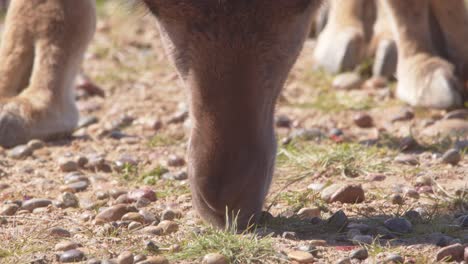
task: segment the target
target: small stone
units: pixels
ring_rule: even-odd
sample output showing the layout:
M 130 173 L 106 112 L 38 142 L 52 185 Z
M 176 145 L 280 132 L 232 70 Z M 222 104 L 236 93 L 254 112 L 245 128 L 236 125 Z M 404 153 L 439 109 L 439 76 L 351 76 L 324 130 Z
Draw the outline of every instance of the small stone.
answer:
M 165 209 L 161 215 L 161 220 L 173 220 L 177 218 L 178 214 L 174 211 L 171 209 L 166 209 L 166 211 Z
M 19 207 L 17 204 L 11 203 L 13 204 L 8 204 L 4 205 L 0 211 L 0 215 L 3 216 L 13 216 L 18 211 Z
M 128 226 L 128 230 L 132 230 L 131 231 L 139 229 L 143 226 L 140 222 L 131 222 Z
M 366 177 L 367 180 L 373 182 L 377 182 L 384 181 L 386 178 L 386 176 L 382 174 L 371 174 Z
M 416 200 L 420 198 L 420 196 L 418 192 L 416 190 L 412 189 L 406 189 L 404 193 L 404 197 L 410 197 L 408 198 L 416 199 Z
M 282 238 L 292 240 L 297 240 L 298 238 L 298 234 L 295 232 L 289 231 L 287 231 L 282 233 Z
M 391 196 L 391 200 L 392 204 L 399 205 L 403 205 L 404 203 L 404 197 L 403 199 L 402 195 L 398 194 L 394 194 L 392 195 Z
M 171 167 L 180 167 L 185 165 L 185 161 L 182 157 L 175 155 L 170 155 L 167 161 L 167 165 Z
M 365 113 L 359 113 L 353 117 L 353 120 L 356 125 L 361 128 L 368 128 L 373 127 L 373 120 L 371 116 Z
M 60 262 L 65 263 L 70 263 L 79 262 L 85 260 L 85 255 L 82 251 L 74 249 L 66 251 L 65 252 L 61 254 L 59 258 Z
M 401 154 L 395 158 L 395 162 L 401 164 L 410 165 L 414 166 L 419 165 L 419 161 L 417 157 L 413 155 Z
M 288 259 L 295 261 L 299 263 L 312 263 L 314 262 L 314 258 L 312 254 L 307 252 L 301 251 L 292 251 L 288 253 Z
M 89 181 L 88 177 L 87 177 L 80 172 L 76 171 L 74 172 L 69 173 L 64 176 L 64 182 L 65 184 L 69 184 L 82 181 Z
M 364 201 L 365 199 L 365 194 L 363 189 L 361 185 L 357 185 L 351 184 L 352 185 L 347 185 L 342 187 L 332 194 L 329 201 L 331 203 L 337 202 L 346 203 L 360 203 Z
M 78 170 L 78 166 L 79 167 L 76 161 L 68 159 L 69 158 L 60 158 L 58 161 L 58 163 L 59 167 L 62 172 L 72 172 Z
M 419 224 L 423 222 L 423 219 L 419 212 L 418 212 L 414 210 L 408 210 L 404 215 L 405 218 L 409 220 L 412 224 Z
M 357 249 L 351 252 L 350 257 L 350 258 L 354 259 L 363 260 L 367 259 L 369 255 L 367 249 L 365 248 L 359 248 L 361 249 Z
M 144 234 L 159 236 L 163 235 L 164 233 L 164 231 L 162 227 L 156 226 L 150 226 L 143 228 L 140 232 Z
M 32 155 L 33 154 L 33 150 L 30 146 L 26 145 L 20 145 L 18 146 L 17 146 L 7 152 L 7 156 L 13 159 L 24 159 Z
M 104 191 L 99 191 L 95 193 L 96 198 L 99 200 L 103 200 L 108 199 L 110 195 L 109 194 L 108 192 Z
M 420 176 L 416 178 L 415 186 L 421 187 L 422 186 L 431 186 L 433 183 L 433 181 L 431 177 L 427 176 Z
M 303 208 L 299 210 L 297 214 L 299 218 L 304 220 L 305 219 L 310 219 L 315 217 L 319 217 L 321 216 L 321 212 L 320 208 Z
M 88 188 L 89 184 L 89 182 L 87 181 L 80 181 L 72 183 L 71 183 L 66 186 L 67 188 L 67 190 L 69 190 L 75 193 L 84 191 Z
M 74 194 L 69 192 L 65 192 L 60 195 L 59 200 L 60 201 L 62 202 L 63 208 L 68 208 L 72 207 L 74 208 L 79 206 L 79 201 L 78 197 Z
M 212 253 L 208 254 L 203 257 L 202 264 L 228 264 L 229 262 L 226 258 L 226 257 L 220 254 L 216 253 Z
M 183 109 L 178 112 L 175 113 L 168 121 L 169 124 L 173 124 L 182 123 L 189 117 L 189 113 L 188 110 L 184 109 Z
M 163 230 L 163 233 L 166 235 L 177 232 L 178 230 L 178 224 L 172 221 L 164 220 L 165 221 L 161 221 L 158 225 L 159 228 L 160 226 Z
M 149 251 L 150 252 L 158 252 L 159 250 L 159 246 L 158 246 L 152 241 L 146 241 L 145 244 L 145 249 Z
M 373 237 L 369 235 L 356 235 L 350 240 L 354 241 L 352 242 L 359 245 L 360 244 L 364 244 L 369 245 L 373 243 Z
M 44 147 L 45 145 L 45 143 L 43 141 L 35 139 L 34 139 L 30 141 L 29 141 L 27 145 L 32 151 L 38 150 Z
M 134 259 L 134 263 L 138 263 L 147 259 L 147 257 L 145 255 L 139 254 L 135 256 Z
M 320 247 L 326 247 L 328 245 L 327 241 L 323 240 L 310 240 L 309 243 L 311 246 Z
M 288 128 L 291 127 L 291 119 L 290 121 L 289 117 L 282 115 L 275 117 L 275 123 L 276 127 Z
M 21 209 L 26 210 L 32 212 L 34 209 L 39 208 L 46 207 L 52 204 L 52 201 L 47 199 L 42 199 L 36 198 L 38 199 L 33 199 L 23 202 Z
M 75 242 L 71 241 L 63 241 L 55 245 L 55 251 L 67 251 L 79 248 L 81 245 Z
M 131 221 L 135 222 L 144 223 L 144 217 L 140 214 L 135 212 L 131 212 L 124 215 L 121 220 L 124 221 Z
M 59 227 L 55 227 L 50 229 L 49 230 L 49 234 L 52 236 L 57 237 L 61 237 L 65 238 L 67 237 L 71 237 L 71 233 L 67 230 L 63 228 Z
M 132 252 L 126 251 L 124 252 L 123 252 L 118 256 L 117 261 L 118 264 L 133 264 L 134 262 L 134 256 Z
M 148 206 L 150 203 L 151 205 L 151 201 L 145 198 L 140 198 L 135 202 L 135 206 L 138 208 L 142 208 Z
M 370 226 L 366 224 L 358 223 L 349 223 L 347 227 L 347 228 L 351 230 L 351 229 L 355 229 L 360 231 L 361 233 L 365 233 L 369 232 L 370 228 Z
M 156 201 L 157 199 L 156 193 L 152 190 L 148 188 L 143 188 L 145 189 L 140 189 L 134 190 L 128 193 L 128 198 L 133 201 L 137 201 L 138 199 L 143 198 L 147 199 L 152 202 Z
M 364 81 L 363 80 L 359 74 L 355 72 L 349 72 L 347 73 L 343 73 L 336 76 L 332 83 L 332 87 L 339 90 L 349 90 L 356 89 L 360 88 Z
M 419 147 L 419 144 L 413 137 L 409 136 L 410 137 L 406 137 L 401 140 L 399 146 L 400 151 L 406 152 L 404 151 L 410 151 L 415 149 Z
M 84 128 L 90 126 L 99 122 L 99 119 L 97 117 L 93 116 L 82 116 L 84 117 L 80 117 L 77 125 L 77 129 L 82 128 Z
M 384 226 L 390 230 L 391 231 L 397 233 L 405 234 L 406 233 L 411 233 L 412 231 L 412 224 L 407 219 L 403 218 L 393 218 L 389 219 L 384 222 Z
M 457 149 L 450 149 L 443 155 L 441 160 L 442 160 L 443 163 L 450 164 L 455 166 L 456 165 L 461 161 L 462 157 L 460 153 Z
M 126 214 L 131 211 L 133 211 L 129 207 L 123 204 L 120 204 L 113 206 L 104 210 L 97 215 L 96 218 L 96 222 L 99 223 L 105 223 L 119 220 Z
M 345 213 L 341 210 L 340 210 L 335 213 L 328 219 L 327 224 L 333 227 L 340 229 L 345 228 L 348 223 L 348 218 Z
M 449 246 L 448 246 L 441 249 L 436 253 L 436 260 L 439 261 L 456 261 L 461 262 L 464 258 L 464 247 L 460 244 L 454 244 Z
M 404 262 L 404 258 L 401 256 L 397 254 L 391 254 L 385 258 L 384 263 L 388 263 L 389 264 L 393 263 L 398 264 L 403 264 Z

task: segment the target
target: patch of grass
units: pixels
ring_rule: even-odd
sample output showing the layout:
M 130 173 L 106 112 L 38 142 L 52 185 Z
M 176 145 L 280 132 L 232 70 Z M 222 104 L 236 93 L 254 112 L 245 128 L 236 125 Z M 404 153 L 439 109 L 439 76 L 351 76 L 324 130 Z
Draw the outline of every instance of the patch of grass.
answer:
M 173 260 L 187 260 L 192 261 L 199 260 L 205 255 L 211 253 L 218 253 L 223 255 L 228 259 L 230 263 L 236 264 L 263 263 L 278 263 L 282 260 L 276 256 L 276 252 L 273 246 L 273 240 L 268 236 L 262 238 L 253 233 L 245 233 L 239 234 L 235 225 L 222 230 L 210 227 L 201 234 L 193 233 L 182 243 L 184 250 L 168 257 Z
M 300 174 L 311 170 L 316 171 L 320 170 L 332 173 L 340 173 L 347 176 L 352 176 L 358 174 L 385 172 L 389 170 L 388 163 L 383 158 L 394 155 L 390 149 L 373 146 L 366 146 L 356 143 L 347 143 L 337 144 L 327 141 L 319 143 L 294 142 L 280 149 L 278 155 L 278 167 Z
M 152 137 L 148 143 L 149 147 L 164 147 L 173 146 L 181 143 L 184 142 L 184 138 L 183 135 L 178 137 L 173 136 L 169 136 L 162 134 L 158 134 L 153 137 L 153 139 Z

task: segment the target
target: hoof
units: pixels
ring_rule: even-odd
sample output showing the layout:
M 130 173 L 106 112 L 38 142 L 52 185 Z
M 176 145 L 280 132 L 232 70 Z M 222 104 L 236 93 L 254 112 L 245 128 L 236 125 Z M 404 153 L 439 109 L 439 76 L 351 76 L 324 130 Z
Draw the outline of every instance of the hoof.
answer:
M 357 30 L 351 28 L 337 33 L 332 30 L 325 29 L 325 31 L 319 36 L 316 48 L 314 52 L 314 60 L 316 64 L 316 68 L 321 68 L 333 74 L 346 71 L 351 71 L 357 67 L 362 61 L 364 55 L 365 45 L 364 35 Z
M 376 50 L 375 59 L 373 67 L 373 77 L 383 77 L 390 78 L 394 76 L 396 72 L 397 67 L 398 55 L 397 47 L 395 42 L 391 40 L 382 40 L 378 45 Z
M 426 55 L 421 55 L 403 60 L 398 68 L 398 76 L 397 97 L 401 100 L 413 106 L 441 109 L 459 108 L 463 106 L 463 86 L 461 81 L 456 77 L 454 66 L 443 60 L 437 57 L 430 57 Z

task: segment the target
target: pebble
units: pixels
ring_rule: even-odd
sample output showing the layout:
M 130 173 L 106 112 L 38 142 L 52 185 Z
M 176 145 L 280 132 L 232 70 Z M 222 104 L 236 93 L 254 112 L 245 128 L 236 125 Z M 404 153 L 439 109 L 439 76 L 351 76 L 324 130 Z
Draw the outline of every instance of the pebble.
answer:
M 293 240 L 297 240 L 299 238 L 297 233 L 295 232 L 290 231 L 287 231 L 283 232 L 281 237 L 285 239 Z
M 412 231 L 412 226 L 411 222 L 404 218 L 392 218 L 390 219 L 389 219 L 384 222 L 384 226 L 393 232 L 398 233 L 404 234 L 405 233 L 411 233 Z
M 64 241 L 57 243 L 55 246 L 55 251 L 67 251 L 79 248 L 81 245 L 75 242 L 71 241 Z
M 419 187 L 424 186 L 431 186 L 433 183 L 433 181 L 431 177 L 429 176 L 420 176 L 416 178 L 415 186 Z
M 414 150 L 418 148 L 419 147 L 419 143 L 411 136 L 409 136 L 402 139 L 399 144 L 399 150 L 403 152 L 408 151 Z
M 84 117 L 80 117 L 77 125 L 77 129 L 86 127 L 90 126 L 99 122 L 99 119 L 97 117 L 93 116 L 82 116 Z
M 110 196 L 108 192 L 104 191 L 99 191 L 95 193 L 96 198 L 99 200 L 104 200 L 109 198 Z
M 35 139 L 32 140 L 27 143 L 27 146 L 33 151 L 38 150 L 44 147 L 45 145 L 45 143 L 43 141 Z
M 124 252 L 123 252 L 118 256 L 117 261 L 118 264 L 133 264 L 134 262 L 134 256 L 132 252 L 126 251 Z
M 79 201 L 78 197 L 74 194 L 69 192 L 65 192 L 60 195 L 59 200 L 62 204 L 64 208 L 77 207 L 79 206 Z
M 370 228 L 370 226 L 366 224 L 358 223 L 349 223 L 347 227 L 349 229 L 355 229 L 360 231 L 361 233 L 365 233 L 369 232 Z
M 136 230 L 142 227 L 143 225 L 139 222 L 131 222 L 128 226 L 128 230 L 132 230 L 130 231 Z
M 0 215 L 3 216 L 11 216 L 15 215 L 15 214 L 18 210 L 19 209 L 19 205 L 12 203 L 13 204 L 8 204 L 4 205 L 0 211 Z
M 407 121 L 412 120 L 415 116 L 414 111 L 408 108 L 404 108 L 397 114 L 393 117 L 392 116 L 391 122 Z
M 404 258 L 401 256 L 397 254 L 391 254 L 385 258 L 384 263 L 388 263 L 403 264 L 404 262 Z
M 148 188 L 143 188 L 145 189 L 139 189 L 131 191 L 128 194 L 128 198 L 133 201 L 137 201 L 138 199 L 143 198 L 147 199 L 152 202 L 156 201 L 157 199 L 156 193 L 152 190 Z
M 299 210 L 297 214 L 299 218 L 303 220 L 306 219 L 310 219 L 315 217 L 319 217 L 321 216 L 321 212 L 320 208 L 303 208 Z
M 68 263 L 79 262 L 85 260 L 85 255 L 82 251 L 74 249 L 70 250 L 69 250 L 62 253 L 59 258 L 60 262 L 64 263 Z
M 168 121 L 169 124 L 173 124 L 182 123 L 189 117 L 189 113 L 188 110 L 184 109 L 183 109 L 178 112 L 174 113 L 173 115 Z
M 163 229 L 163 234 L 166 235 L 177 232 L 179 227 L 177 223 L 172 221 L 166 220 L 159 222 L 158 227 L 159 227 Z
M 78 166 L 77 162 L 68 158 L 63 158 L 63 157 L 58 160 L 58 165 L 61 171 L 64 172 L 72 172 L 77 171 L 79 166 Z
M 464 256 L 464 247 L 460 244 L 455 244 L 448 246 L 441 249 L 436 253 L 436 260 L 439 261 L 446 260 L 453 261 L 457 261 L 459 262 L 463 260 Z
M 86 190 L 89 186 L 89 182 L 87 181 L 79 181 L 71 183 L 66 186 L 66 189 L 71 191 L 75 193 L 77 192 L 81 192 Z
M 145 198 L 140 198 L 135 202 L 135 206 L 138 208 L 142 208 L 148 206 L 150 203 L 151 205 L 151 201 Z
M 406 189 L 404 192 L 404 197 L 408 197 L 413 199 L 417 199 L 416 200 L 420 198 L 420 196 L 418 192 L 416 190 L 412 189 Z
M 292 123 L 290 118 L 284 115 L 280 115 L 275 118 L 275 123 L 276 127 L 286 128 L 290 128 Z
M 143 234 L 145 234 L 157 236 L 163 235 L 164 231 L 162 227 L 156 226 L 149 226 L 144 228 L 139 231 Z
M 350 240 L 352 240 L 354 244 L 365 244 L 369 245 L 373 243 L 373 237 L 369 235 L 356 235 Z
M 405 154 L 401 154 L 396 157 L 395 158 L 395 162 L 401 164 L 410 165 L 414 166 L 419 165 L 419 159 L 414 155 Z
M 361 249 L 357 249 L 351 252 L 350 257 L 350 258 L 354 259 L 363 260 L 367 259 L 369 255 L 367 249 L 365 248 L 359 248 Z
M 154 242 L 150 240 L 151 241 L 147 241 L 143 244 L 145 244 L 145 249 L 149 251 L 150 252 L 158 252 L 159 250 L 159 246 L 157 246 Z
M 373 121 L 372 117 L 368 114 L 364 113 L 359 113 L 353 117 L 353 120 L 356 125 L 361 128 L 369 128 L 373 127 Z
M 351 90 L 360 88 L 364 81 L 358 73 L 354 72 L 347 72 L 349 73 L 344 73 L 337 75 L 334 79 L 332 83 L 332 87 L 339 90 Z
M 185 165 L 185 161 L 182 157 L 175 155 L 171 155 L 168 157 L 167 164 L 168 166 L 173 167 L 180 167 Z
M 26 145 L 20 145 L 11 149 L 7 152 L 7 156 L 13 159 L 24 159 L 32 155 L 33 154 L 33 150 L 30 146 Z
M 419 224 L 423 222 L 423 219 L 419 212 L 418 212 L 414 210 L 408 210 L 404 215 L 405 218 L 409 220 L 412 224 Z
M 24 202 L 23 203 L 21 208 L 22 210 L 26 210 L 31 212 L 35 209 L 39 208 L 46 207 L 52 204 L 52 201 L 47 199 L 44 199 L 36 198 L 34 199 L 28 200 Z
M 292 251 L 288 253 L 288 259 L 295 261 L 299 263 L 312 263 L 314 262 L 314 258 L 312 254 L 308 252 L 300 251 Z
M 121 220 L 124 221 L 128 221 L 135 222 L 144 223 L 145 221 L 144 217 L 140 214 L 135 212 L 131 212 L 122 216 Z
M 163 211 L 161 215 L 161 220 L 173 220 L 179 217 L 180 214 L 171 209 L 167 209 Z
M 126 205 L 120 204 L 113 206 L 104 210 L 97 215 L 96 216 L 96 223 L 100 224 L 108 222 L 117 221 L 121 219 L 124 215 L 131 211 L 137 211 L 132 208 Z
M 345 228 L 348 223 L 348 218 L 345 213 L 341 210 L 340 210 L 335 213 L 328 219 L 327 224 L 333 227 L 340 229 Z
M 59 227 L 54 227 L 50 229 L 49 230 L 49 234 L 52 236 L 57 237 L 61 237 L 65 238 L 67 237 L 71 237 L 71 233 L 67 230 L 63 228 Z
M 229 262 L 226 258 L 226 257 L 221 254 L 217 253 L 212 253 L 208 254 L 203 257 L 202 264 L 228 264 Z
M 382 174 L 371 174 L 366 177 L 366 179 L 367 181 L 378 182 L 384 181 L 386 178 L 386 176 Z
M 330 196 L 329 203 L 339 202 L 344 203 L 351 203 L 351 204 L 364 202 L 365 198 L 365 194 L 363 189 L 361 185 L 349 184 L 351 185 L 347 185 L 340 188 Z
M 403 205 L 404 203 L 404 199 L 402 195 L 398 194 L 395 194 L 391 195 L 391 200 L 392 204 L 399 205 Z
M 450 164 L 455 166 L 456 165 L 461 161 L 462 157 L 460 153 L 457 149 L 450 149 L 442 156 L 441 160 L 443 163 Z

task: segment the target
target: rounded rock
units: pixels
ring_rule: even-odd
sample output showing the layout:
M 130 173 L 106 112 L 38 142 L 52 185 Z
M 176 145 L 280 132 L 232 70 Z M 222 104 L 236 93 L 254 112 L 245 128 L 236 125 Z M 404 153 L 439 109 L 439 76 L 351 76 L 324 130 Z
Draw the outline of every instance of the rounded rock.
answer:
M 450 164 L 455 166 L 456 165 L 461 161 L 462 157 L 460 153 L 457 149 L 450 149 L 442 156 L 441 160 L 443 163 Z
M 384 226 L 390 230 L 391 231 L 397 233 L 405 234 L 406 233 L 411 233 L 412 231 L 412 226 L 411 222 L 404 218 L 393 218 L 389 219 L 384 222 Z
M 67 251 L 79 248 L 81 245 L 75 242 L 71 241 L 63 241 L 55 245 L 55 251 Z
M 66 251 L 65 252 L 61 254 L 59 258 L 60 262 L 65 263 L 69 263 L 80 262 L 84 260 L 85 260 L 85 255 L 82 251 L 74 249 Z
M 355 115 L 353 118 L 354 123 L 359 127 L 362 128 L 369 128 L 373 127 L 374 123 L 372 117 L 369 115 L 365 113 L 362 113 Z
M 314 262 L 314 258 L 312 254 L 308 252 L 300 251 L 292 251 L 288 253 L 288 259 L 295 261 L 299 263 L 312 263 Z
M 133 264 L 134 262 L 134 256 L 132 252 L 126 251 L 127 252 L 123 252 L 118 256 L 117 261 L 118 264 Z
M 24 210 L 26 210 L 32 212 L 34 209 L 46 207 L 52 204 L 52 201 L 47 199 L 43 199 L 38 198 L 29 200 L 23 202 L 21 209 Z
M 460 244 L 455 244 L 443 248 L 439 250 L 436 254 L 436 260 L 439 261 L 444 261 L 442 260 L 449 261 L 457 261 L 459 262 L 463 260 L 464 256 L 464 247 Z
M 211 254 L 208 254 L 203 257 L 202 264 L 227 264 L 229 263 L 225 256 L 221 255 L 223 254 L 213 253 L 209 253 Z
M 369 255 L 367 249 L 365 248 L 360 248 L 351 252 L 350 257 L 350 258 L 354 259 L 363 260 L 367 259 Z
M 332 194 L 329 201 L 331 203 L 337 202 L 354 204 L 355 203 L 360 203 L 364 201 L 365 199 L 365 193 L 361 185 L 357 185 L 351 184 L 342 187 Z

